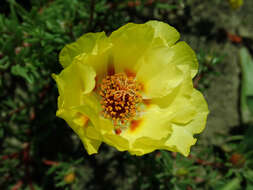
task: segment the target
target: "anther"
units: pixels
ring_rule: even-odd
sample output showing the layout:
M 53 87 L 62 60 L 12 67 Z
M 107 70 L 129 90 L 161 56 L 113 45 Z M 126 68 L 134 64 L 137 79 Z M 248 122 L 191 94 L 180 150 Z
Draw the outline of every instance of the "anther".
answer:
M 135 81 L 133 77 L 128 78 L 126 74 L 122 73 L 118 73 L 113 75 L 107 76 L 102 81 L 99 94 L 101 95 L 102 99 L 101 104 L 103 109 L 104 115 L 106 118 L 110 118 L 115 122 L 113 122 L 115 126 L 118 125 L 118 121 L 123 124 L 132 119 L 136 114 L 136 110 L 138 110 L 137 105 L 137 104 L 141 102 L 142 99 L 140 93 L 138 92 L 140 88 L 139 87 L 140 85 Z

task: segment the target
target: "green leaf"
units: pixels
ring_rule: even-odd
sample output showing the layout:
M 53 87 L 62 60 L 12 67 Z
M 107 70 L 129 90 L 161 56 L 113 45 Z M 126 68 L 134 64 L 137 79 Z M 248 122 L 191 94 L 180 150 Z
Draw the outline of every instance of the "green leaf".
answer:
M 240 51 L 240 60 L 242 71 L 242 80 L 241 99 L 241 109 L 243 122 L 246 123 L 252 120 L 253 110 L 253 66 L 253 61 L 251 56 L 250 55 L 250 54 L 246 48 L 242 48 Z
M 10 65 L 9 59 L 7 56 L 1 59 L 0 60 L 0 70 L 4 70 L 8 69 L 8 68 Z
M 220 189 L 223 190 L 237 190 L 241 189 L 240 184 L 240 179 L 239 178 L 235 178 L 227 184 L 222 188 Z
M 23 67 L 19 65 L 14 65 L 13 67 L 12 65 L 11 72 L 12 74 L 18 76 L 19 76 L 25 79 L 27 82 L 32 83 L 34 82 L 34 78 L 30 73 L 29 75 L 29 71 L 27 67 Z
M 247 190 L 252 190 L 253 188 L 253 184 L 249 183 L 248 182 L 246 189 Z
M 251 170 L 247 170 L 243 172 L 244 177 L 249 181 L 252 183 L 253 183 L 253 171 Z
M 177 6 L 175 5 L 170 5 L 166 3 L 158 3 L 157 6 L 157 8 L 168 10 L 178 9 L 177 8 Z

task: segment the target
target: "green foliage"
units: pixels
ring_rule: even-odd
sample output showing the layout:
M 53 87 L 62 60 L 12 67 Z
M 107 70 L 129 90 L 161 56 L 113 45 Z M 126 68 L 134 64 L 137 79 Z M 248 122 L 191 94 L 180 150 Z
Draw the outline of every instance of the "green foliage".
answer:
M 143 0 L 139 1 L 79 0 L 39 0 L 33 0 L 27 1 L 21 5 L 14 0 L 9 0 L 1 4 L 0 25 L 0 140 L 0 189 L 18 190 L 71 189 L 77 190 L 86 189 L 172 189 L 176 190 L 207 189 L 220 189 L 224 190 L 245 189 L 249 190 L 253 189 L 252 137 L 253 133 L 252 128 L 246 126 L 244 131 L 229 137 L 224 136 L 224 146 L 206 145 L 197 145 L 198 149 L 193 149 L 192 154 L 187 158 L 180 155 L 164 151 L 158 151 L 142 157 L 131 156 L 127 153 L 119 152 L 105 145 L 100 148 L 100 153 L 94 156 L 88 156 L 77 137 L 64 121 L 55 116 L 58 94 L 56 86 L 51 77 L 51 73 L 59 73 L 62 69 L 58 61 L 58 54 L 65 44 L 72 42 L 84 33 L 105 30 L 108 35 L 115 29 L 128 22 L 142 22 L 152 19 L 158 19 L 169 23 L 186 34 L 192 31 L 188 7 L 195 8 L 190 2 L 181 0 L 157 1 Z M 215 67 L 223 61 L 224 55 L 201 50 L 197 54 L 200 65 L 200 71 L 195 80 L 195 86 L 204 91 L 209 85 L 208 77 L 216 73 Z M 244 65 L 247 56 L 243 49 L 241 57 Z M 73 179 L 66 180 L 71 173 Z
M 242 48 L 240 51 L 240 61 L 242 69 L 242 79 L 241 98 L 241 110 L 244 122 L 253 122 L 252 117 L 253 119 L 253 74 L 252 76 L 253 70 L 253 60 L 246 48 Z
M 197 58 L 199 62 L 199 70 L 198 74 L 195 78 L 195 87 L 197 87 L 202 91 L 203 91 L 209 87 L 211 80 L 204 76 L 207 74 L 212 76 L 213 75 L 218 76 L 221 74 L 215 70 L 215 67 L 222 62 L 225 56 L 223 55 L 218 54 L 215 52 L 205 52 L 204 50 L 200 50 L 197 54 Z

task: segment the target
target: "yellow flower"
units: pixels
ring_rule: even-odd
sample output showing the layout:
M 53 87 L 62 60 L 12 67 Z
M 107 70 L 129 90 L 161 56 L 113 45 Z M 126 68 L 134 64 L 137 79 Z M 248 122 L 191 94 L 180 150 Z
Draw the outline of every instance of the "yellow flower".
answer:
M 73 172 L 72 172 L 68 173 L 68 174 L 64 176 L 64 181 L 66 184 L 70 184 L 74 182 L 75 178 L 75 173 Z
M 229 0 L 229 1 L 231 8 L 236 9 L 240 8 L 243 4 L 243 0 Z
M 135 155 L 142 155 L 158 149 L 162 149 L 179 152 L 186 156 L 190 153 L 190 147 L 197 142 L 193 135 L 202 132 L 205 126 L 208 112 L 207 104 L 200 92 L 193 88 L 192 79 L 198 71 L 198 63 L 194 51 L 184 42 L 177 42 L 180 36 L 176 29 L 162 22 L 150 21 L 144 24 L 129 23 L 115 31 L 108 37 L 103 32 L 85 34 L 75 42 L 64 47 L 60 54 L 60 62 L 64 69 L 59 75 L 52 74 L 59 88 L 58 107 L 57 116 L 63 118 L 68 124 L 79 136 L 89 154 L 97 153 L 99 146 L 103 142 L 114 147 L 120 151 L 127 151 Z

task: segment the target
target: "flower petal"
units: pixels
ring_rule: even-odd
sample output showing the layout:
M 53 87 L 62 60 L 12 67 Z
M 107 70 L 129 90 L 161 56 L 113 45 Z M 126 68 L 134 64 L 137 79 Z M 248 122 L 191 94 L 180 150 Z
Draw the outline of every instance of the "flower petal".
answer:
M 186 103 L 187 101 L 182 101 L 182 103 L 185 103 L 185 107 L 179 105 L 178 102 L 175 105 L 180 107 L 185 110 L 176 110 L 174 106 L 173 110 L 175 111 L 172 121 L 173 122 L 172 127 L 173 131 L 170 137 L 166 143 L 164 144 L 169 147 L 169 151 L 171 148 L 175 147 L 175 151 L 177 151 L 181 153 L 186 156 L 188 155 L 190 151 L 190 147 L 195 144 L 196 140 L 198 140 L 193 137 L 193 135 L 202 132 L 206 124 L 206 121 L 208 113 L 209 113 L 207 105 L 201 93 L 198 91 L 194 89 L 192 93 L 191 92 L 191 97 L 188 101 L 190 103 Z
M 190 147 L 195 144 L 197 139 L 193 138 L 192 134 L 183 127 L 179 127 L 174 125 L 172 125 L 172 129 L 173 131 L 170 137 L 165 144 L 167 147 L 168 145 L 168 150 L 173 150 L 181 153 L 185 156 L 189 156 L 188 155 L 190 151 Z
M 179 102 L 180 104 L 180 99 L 183 98 L 183 99 L 190 98 L 193 91 L 193 85 L 191 77 L 191 73 L 189 70 L 185 72 L 183 76 L 183 79 L 180 84 L 173 89 L 172 89 L 171 93 L 167 94 L 166 96 L 155 98 L 152 99 L 152 103 L 157 104 L 159 107 L 168 109 L 172 110 L 177 107 L 176 103 Z M 184 110 L 183 108 L 181 111 Z M 180 110 L 179 108 L 178 110 Z
M 137 61 L 149 47 L 151 45 L 154 35 L 154 31 L 151 26 L 144 24 L 137 24 L 129 23 L 115 31 L 109 37 L 113 45 L 112 50 L 112 55 L 113 55 L 112 59 L 115 69 L 116 72 L 124 72 L 125 69 L 131 69 L 135 70 L 136 65 Z
M 59 58 L 59 60 L 62 66 L 65 68 L 71 64 L 74 58 L 78 55 L 85 53 L 90 53 L 95 54 L 99 51 L 106 51 L 108 48 L 108 39 L 104 32 L 100 32 L 98 33 L 89 33 L 85 34 L 79 38 L 76 42 L 69 44 L 64 47 L 60 53 Z
M 185 124 L 189 123 L 194 117 L 196 114 L 196 107 L 191 101 L 193 90 L 194 90 L 190 74 L 190 71 L 187 72 L 189 73 L 185 73 L 183 82 L 181 83 L 180 87 L 177 91 L 177 94 L 174 94 L 175 97 L 171 98 L 172 99 L 169 105 L 166 109 L 174 114 L 171 115 L 171 121 L 172 123 Z
M 58 107 L 59 109 L 64 108 L 68 108 L 74 106 L 80 105 L 82 101 L 81 97 L 82 97 L 83 94 L 86 94 L 90 92 L 94 89 L 95 85 L 95 71 L 90 66 L 76 63 L 74 63 L 62 71 L 59 75 L 53 74 L 52 76 L 55 80 L 57 84 L 59 91 Z
M 62 109 L 57 112 L 57 116 L 60 117 L 65 120 L 68 124 L 80 138 L 84 146 L 88 153 L 88 154 L 92 154 L 97 153 L 99 147 L 101 143 L 101 139 L 100 141 L 97 135 L 98 134 L 98 132 L 91 123 L 88 123 L 89 119 L 84 115 L 71 109 Z M 93 134 L 93 138 L 89 138 L 88 135 L 91 136 L 91 134 Z
M 115 133 L 106 133 L 105 135 L 104 133 L 103 139 L 105 143 L 116 148 L 116 149 L 120 151 L 124 151 L 129 150 L 129 141 L 123 137 L 118 135 L 115 135 Z
M 149 105 L 150 107 L 144 116 L 139 119 L 141 121 L 138 126 L 132 129 L 131 130 L 132 125 L 127 132 L 122 134 L 122 136 L 130 141 L 130 146 L 129 150 L 131 154 L 142 155 L 151 152 L 157 149 L 164 149 L 179 152 L 186 156 L 189 155 L 190 147 L 195 144 L 196 140 L 193 135 L 201 132 L 206 124 L 206 120 L 208 112 L 207 105 L 201 93 L 193 88 L 190 73 L 188 70 L 188 74 L 186 74 L 184 81 L 178 88 L 176 96 L 167 107 L 162 107 L 154 106 L 153 104 Z M 151 103 L 155 103 L 157 101 L 153 99 Z
M 171 61 L 172 53 L 169 47 L 165 46 L 160 46 L 162 47 L 151 49 L 149 50 L 140 61 L 141 62 L 136 76 L 137 80 L 143 85 L 143 94 L 144 98 L 150 99 L 159 97 L 163 97 L 172 92 L 172 90 L 176 87 L 182 82 L 183 78 L 183 72 Z
M 206 124 L 207 116 L 209 113 L 208 107 L 206 102 L 203 96 L 198 90 L 194 89 L 191 99 L 191 104 L 195 106 L 196 114 L 193 120 L 185 126 L 184 126 L 186 130 L 188 130 L 190 133 L 195 134 L 201 133 L 204 129 Z
M 102 135 L 104 135 L 106 133 L 112 133 L 114 128 L 111 121 L 110 120 L 105 118 L 99 113 L 97 113 L 95 109 L 86 104 L 87 105 L 83 105 L 73 108 L 77 111 L 83 114 L 87 115 L 90 121 L 96 129 Z M 93 102 L 94 105 L 97 103 Z
M 120 136 L 115 134 L 114 129 L 114 127 L 111 120 L 104 118 L 98 113 L 95 111 L 97 110 L 92 108 L 94 107 L 90 107 L 91 103 L 90 105 L 86 104 L 75 108 L 75 110 L 76 110 L 83 114 L 87 115 L 94 127 L 98 132 L 96 133 L 99 133 L 98 137 L 94 134 L 88 134 L 89 137 L 93 139 L 95 135 L 95 137 L 98 138 L 107 144 L 113 146 L 119 150 L 122 151 L 128 150 L 129 148 L 129 144 L 128 140 L 123 137 Z M 94 101 L 93 104 L 96 104 Z
M 170 135 L 171 131 L 171 127 L 169 122 L 171 113 L 166 110 L 160 109 L 158 106 L 154 105 L 150 105 L 142 114 L 142 115 L 138 117 L 139 118 L 135 120 L 131 120 L 129 128 L 121 134 L 121 136 L 127 139 L 128 139 L 131 144 L 131 145 L 138 139 L 144 137 L 155 140 L 160 140 Z
M 155 151 L 157 149 L 166 149 L 164 147 L 165 139 L 167 138 L 165 138 L 158 140 L 151 139 L 147 137 L 143 137 L 136 139 L 136 140 L 133 144 L 131 149 L 128 151 L 132 154 L 139 156 L 141 156 L 148 153 Z
M 178 43 L 171 47 L 171 57 L 170 59 L 171 63 L 175 64 L 184 72 L 188 70 L 192 71 L 191 72 L 191 76 L 192 78 L 197 74 L 198 70 L 198 63 L 195 52 L 193 51 L 191 47 L 184 42 L 182 41 L 183 42 L 178 42 Z
M 153 42 L 153 46 L 157 46 L 162 45 L 172 46 L 174 44 L 179 40 L 180 36 L 179 32 L 173 27 L 169 25 L 166 23 L 153 20 L 146 23 L 148 25 L 152 26 L 155 32 L 154 37 L 155 37 Z

